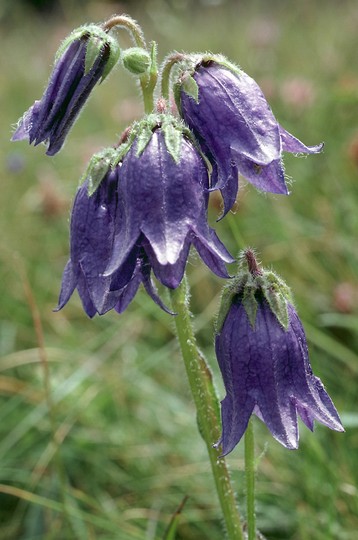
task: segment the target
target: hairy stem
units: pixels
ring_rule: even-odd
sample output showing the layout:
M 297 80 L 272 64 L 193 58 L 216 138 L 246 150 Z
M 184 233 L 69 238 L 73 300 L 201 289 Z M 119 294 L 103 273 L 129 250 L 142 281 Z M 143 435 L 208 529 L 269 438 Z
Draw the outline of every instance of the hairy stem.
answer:
M 171 71 L 174 65 L 182 60 L 186 57 L 181 53 L 173 53 L 164 61 L 163 66 L 161 72 L 161 93 L 162 97 L 169 101 L 170 85 L 170 77 Z
M 176 330 L 191 390 L 196 407 L 199 431 L 206 444 L 209 456 L 217 493 L 220 503 L 229 540 L 243 540 L 244 538 L 235 496 L 232 486 L 229 472 L 225 459 L 220 457 L 220 450 L 212 446 L 220 437 L 220 418 L 219 405 L 212 379 L 212 373 L 205 359 L 197 346 L 195 337 L 191 323 L 191 317 L 189 309 L 189 292 L 186 278 L 184 278 L 181 285 L 176 289 L 171 291 L 171 295 L 173 311 L 177 314 L 175 318 Z
M 129 31 L 129 32 L 133 38 L 136 45 L 144 49 L 147 49 L 147 47 L 142 29 L 138 23 L 128 15 L 116 15 L 112 17 L 102 25 L 103 29 L 108 33 L 112 28 L 116 26 L 124 28 Z

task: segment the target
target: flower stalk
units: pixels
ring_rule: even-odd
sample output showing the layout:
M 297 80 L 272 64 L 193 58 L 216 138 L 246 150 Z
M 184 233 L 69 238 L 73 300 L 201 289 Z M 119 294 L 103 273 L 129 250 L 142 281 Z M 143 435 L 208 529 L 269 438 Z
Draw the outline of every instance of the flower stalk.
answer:
M 170 92 L 170 79 L 171 71 L 173 67 L 176 63 L 180 62 L 186 57 L 182 53 L 177 52 L 170 54 L 164 62 L 161 71 L 161 96 L 169 102 Z
M 152 42 L 150 50 L 149 51 L 145 39 L 144 34 L 139 24 L 132 18 L 126 15 L 122 15 L 118 16 L 114 16 L 104 23 L 102 27 L 108 33 L 114 26 L 125 28 L 131 35 L 137 47 L 140 47 L 151 54 L 151 65 L 148 73 L 143 74 L 139 78 L 143 99 L 145 113 L 150 114 L 154 109 L 154 92 L 158 77 L 158 72 L 156 59 L 157 53 L 157 46 L 155 42 Z
M 197 346 L 195 337 L 191 323 L 191 317 L 189 309 L 189 292 L 186 277 L 177 289 L 171 290 L 172 308 L 176 315 L 175 320 L 177 335 L 197 413 L 197 418 L 200 432 L 206 444 L 209 456 L 217 493 L 220 503 L 227 532 L 227 539 L 232 540 L 244 540 L 240 518 L 228 468 L 225 459 L 220 457 L 220 450 L 212 445 L 220 436 L 220 420 L 219 405 L 212 379 L 212 373 L 205 359 Z

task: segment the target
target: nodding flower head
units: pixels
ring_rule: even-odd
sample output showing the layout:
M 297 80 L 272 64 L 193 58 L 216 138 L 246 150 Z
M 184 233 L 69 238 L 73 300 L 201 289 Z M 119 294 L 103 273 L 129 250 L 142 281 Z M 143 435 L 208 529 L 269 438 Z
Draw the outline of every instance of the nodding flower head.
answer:
M 99 26 L 92 24 L 75 29 L 64 41 L 56 55 L 55 64 L 46 89 L 41 99 L 35 102 L 25 113 L 19 121 L 12 138 L 13 141 L 27 139 L 36 145 L 42 142 L 48 142 L 48 149 L 46 153 L 51 156 L 57 153 L 64 143 L 65 138 L 97 82 L 104 79 L 112 69 L 119 58 L 120 51 L 116 40 L 107 33 Z
M 118 147 L 106 149 L 94 155 L 84 176 L 85 180 L 78 190 L 72 210 L 71 225 L 70 258 L 64 271 L 58 309 L 62 308 L 77 288 L 86 312 L 90 317 L 114 309 L 122 313 L 132 299 L 141 283 L 155 302 L 165 311 L 170 312 L 161 301 L 151 278 L 151 272 L 165 287 L 177 288 L 183 277 L 191 245 L 193 245 L 209 268 L 220 277 L 229 277 L 225 264 L 234 260 L 207 223 L 208 183 L 208 171 L 205 161 L 182 124 L 169 115 L 158 113 L 149 116 L 126 130 Z
M 298 447 L 299 436 L 297 419 L 298 414 L 309 429 L 313 431 L 314 419 L 335 431 L 343 431 L 341 421 L 333 404 L 320 379 L 313 374 L 309 361 L 305 334 L 300 320 L 292 303 L 289 290 L 283 281 L 271 271 L 260 269 L 251 250 L 246 250 L 238 276 L 223 294 L 215 342 L 216 353 L 226 390 L 226 396 L 221 404 L 222 422 L 222 436 L 218 444 L 222 444 L 222 452 L 225 456 L 238 444 L 244 433 L 251 415 L 256 414 L 266 425 L 274 437 L 286 448 L 294 449 Z
M 224 200 L 224 214 L 229 211 L 235 201 L 238 190 L 238 174 L 242 175 L 258 189 L 273 193 L 288 194 L 282 161 L 282 151 L 311 154 L 320 152 L 324 144 L 308 147 L 281 127 L 275 118 L 260 88 L 254 80 L 240 69 L 221 56 L 209 55 L 194 55 L 184 61 L 175 89 L 176 100 L 180 112 L 186 123 L 193 131 L 213 165 L 212 187 L 221 190 Z
M 105 171 L 105 166 L 109 164 L 108 158 L 116 152 L 110 148 L 109 151 L 96 155 L 92 161 L 92 174 L 96 168 L 98 173 L 102 166 L 102 178 L 99 186 L 93 194 L 90 182 L 93 175 L 89 175 L 77 191 L 71 215 L 70 256 L 63 273 L 62 284 L 57 310 L 61 309 L 66 305 L 76 288 L 81 299 L 86 314 L 91 318 L 96 314 L 102 315 L 113 308 L 119 313 L 123 312 L 135 295 L 141 282 L 154 301 L 164 310 L 171 313 L 162 302 L 151 279 L 151 266 L 143 250 L 139 250 L 130 257 L 119 271 L 109 276 L 104 275 L 111 253 L 116 226 L 120 220 L 117 189 L 118 183 L 118 166 L 112 170 Z
M 124 157 L 119 171 L 118 192 L 118 202 L 122 218 L 116 228 L 111 257 L 106 271 L 106 275 L 120 272 L 125 263 L 140 249 L 144 250 L 156 277 L 162 284 L 170 288 L 176 288 L 182 280 L 191 244 L 195 247 L 202 259 L 213 272 L 222 277 L 228 277 L 225 264 L 234 261 L 207 221 L 208 183 L 208 170 L 205 162 L 183 125 L 168 114 L 153 114 L 148 117 L 131 132 L 128 151 Z

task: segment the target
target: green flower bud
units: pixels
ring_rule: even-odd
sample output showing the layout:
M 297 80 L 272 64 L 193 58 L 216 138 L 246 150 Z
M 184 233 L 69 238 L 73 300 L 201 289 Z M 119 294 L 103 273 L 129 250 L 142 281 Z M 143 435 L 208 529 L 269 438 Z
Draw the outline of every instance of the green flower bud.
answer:
M 149 68 L 151 63 L 151 59 L 149 53 L 145 49 L 137 47 L 129 48 L 122 52 L 122 60 L 124 67 L 134 75 L 141 75 L 147 72 Z

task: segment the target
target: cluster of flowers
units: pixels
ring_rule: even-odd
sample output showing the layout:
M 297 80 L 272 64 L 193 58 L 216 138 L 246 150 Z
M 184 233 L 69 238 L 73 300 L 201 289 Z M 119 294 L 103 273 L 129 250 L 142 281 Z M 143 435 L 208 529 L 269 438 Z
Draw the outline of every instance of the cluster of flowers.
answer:
M 323 145 L 307 147 L 278 124 L 260 88 L 252 78 L 220 55 L 198 54 L 179 55 L 172 82 L 178 114 L 168 113 L 165 99 L 159 97 L 156 109 L 126 129 L 119 143 L 93 156 L 74 201 L 71 219 L 70 257 L 64 271 L 58 309 L 63 308 L 76 288 L 88 317 L 112 310 L 122 313 L 135 295 L 141 282 L 154 302 L 170 313 L 158 295 L 152 275 L 165 287 L 177 289 L 183 277 L 191 244 L 213 273 L 223 278 L 229 278 L 226 265 L 234 260 L 207 221 L 209 190 L 220 190 L 224 204 L 223 216 L 232 208 L 238 193 L 240 174 L 260 190 L 287 195 L 281 152 L 313 154 L 321 151 Z M 328 396 L 309 370 L 303 331 L 291 303 L 288 308 L 289 320 L 285 327 L 275 315 L 263 294 L 257 308 L 256 323 L 249 319 L 243 306 L 241 281 L 217 337 L 217 352 L 228 394 L 222 405 L 223 431 L 223 454 L 229 452 L 239 440 L 253 411 L 265 421 L 276 438 L 287 447 L 297 447 L 297 411 L 311 429 L 314 417 L 334 430 L 342 427 Z M 70 129 L 96 83 L 105 78 L 121 56 L 117 41 L 110 35 L 108 26 L 88 25 L 74 31 L 61 46 L 46 91 L 20 119 L 12 140 L 28 139 L 30 143 L 48 142 L 47 154 L 52 156 L 60 150 Z M 135 48 L 122 54 L 123 66 L 143 78 L 154 66 L 153 59 L 145 49 Z M 259 390 L 268 371 L 275 377 L 268 391 L 260 396 Z M 292 385 L 282 390 L 281 380 L 286 377 L 287 362 Z M 255 375 L 248 363 L 255 365 Z M 277 369 L 280 359 L 285 362 Z

